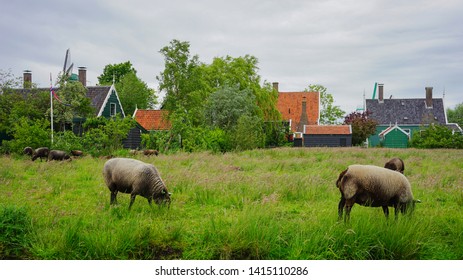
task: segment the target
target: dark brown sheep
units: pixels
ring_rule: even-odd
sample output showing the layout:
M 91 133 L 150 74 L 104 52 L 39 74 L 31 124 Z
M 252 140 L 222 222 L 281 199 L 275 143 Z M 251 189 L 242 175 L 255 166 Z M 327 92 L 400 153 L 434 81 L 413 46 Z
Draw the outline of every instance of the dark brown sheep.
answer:
M 405 169 L 403 160 L 399 158 L 394 158 L 385 163 L 387 164 L 383 167 L 388 169 L 397 171 L 403 174 Z
M 60 150 L 51 150 L 48 155 L 48 161 L 56 160 L 58 161 L 67 160 L 71 160 L 70 156 L 65 152 Z
M 148 150 L 144 150 L 143 153 L 144 155 L 148 156 L 152 155 L 156 155 L 156 156 L 160 153 L 156 150 L 152 149 L 146 149 Z
M 35 161 L 39 157 L 42 162 L 42 158 L 48 158 L 49 150 L 49 148 L 47 147 L 42 147 L 35 149 L 32 156 L 32 161 Z
M 78 157 L 83 156 L 83 152 L 79 150 L 71 150 L 71 154 L 76 157 Z
M 23 151 L 23 153 L 27 155 L 32 156 L 34 151 L 31 147 L 25 147 Z

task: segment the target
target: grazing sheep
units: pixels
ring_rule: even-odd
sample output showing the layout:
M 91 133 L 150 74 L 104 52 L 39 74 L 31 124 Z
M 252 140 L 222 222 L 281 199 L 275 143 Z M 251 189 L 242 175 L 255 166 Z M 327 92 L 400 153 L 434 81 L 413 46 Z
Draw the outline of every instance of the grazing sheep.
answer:
M 83 155 L 83 152 L 79 150 L 71 150 L 71 154 L 76 157 L 79 157 Z
M 393 158 L 386 163 L 384 167 L 385 168 L 397 171 L 403 174 L 405 169 L 403 160 L 399 158 Z
M 42 158 L 48 158 L 49 150 L 49 148 L 45 147 L 42 147 L 35 149 L 32 156 L 32 161 L 35 161 L 35 159 L 40 158 L 41 162 L 42 160 Z
M 159 153 L 157 150 L 149 149 L 145 150 L 144 149 L 143 154 L 147 156 L 153 155 L 156 155 L 156 157 Z
M 31 147 L 25 147 L 23 151 L 23 153 L 27 155 L 32 156 L 34 151 Z
M 57 160 L 57 161 L 68 160 L 68 159 L 71 160 L 70 156 L 65 152 L 60 150 L 51 150 L 48 155 L 48 161 Z
M 170 194 L 167 189 L 157 170 L 152 164 L 148 164 L 138 160 L 127 158 L 113 158 L 106 162 L 103 169 L 103 174 L 105 182 L 111 193 L 110 198 L 110 205 L 117 203 L 116 198 L 118 192 L 127 193 L 131 194 L 129 209 L 131 208 L 137 194 L 146 198 L 151 206 L 152 199 L 159 205 L 164 202 L 167 202 L 170 206 Z
M 341 198 L 338 207 L 339 220 L 343 215 L 343 210 L 345 207 L 345 214 L 344 221 L 348 221 L 350 217 L 350 213 L 351 209 L 355 203 L 366 206 L 377 207 L 381 206 L 386 217 L 389 215 L 389 206 L 395 207 L 395 215 L 396 219 L 400 210 L 404 215 L 407 210 L 413 211 L 415 202 L 421 202 L 418 200 L 414 200 L 413 197 L 410 184 L 406 177 L 401 173 L 384 168 L 370 165 L 350 165 L 347 169 L 340 173 L 336 183 L 341 193 Z

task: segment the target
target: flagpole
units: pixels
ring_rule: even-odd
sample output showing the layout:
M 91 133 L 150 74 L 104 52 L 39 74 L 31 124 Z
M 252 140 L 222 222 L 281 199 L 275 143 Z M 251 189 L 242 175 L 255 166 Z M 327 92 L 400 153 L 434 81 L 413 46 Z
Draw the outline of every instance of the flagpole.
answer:
M 53 101 L 52 84 L 52 75 L 50 72 L 50 104 L 51 112 L 50 110 L 51 127 L 51 143 L 53 146 L 53 133 L 54 129 L 53 124 Z

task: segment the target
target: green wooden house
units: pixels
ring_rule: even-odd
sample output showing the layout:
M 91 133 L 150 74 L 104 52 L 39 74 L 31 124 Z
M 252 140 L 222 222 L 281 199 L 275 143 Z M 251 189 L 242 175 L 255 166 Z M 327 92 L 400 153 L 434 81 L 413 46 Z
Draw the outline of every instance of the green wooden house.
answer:
M 87 87 L 87 97 L 92 101 L 92 105 L 95 109 L 95 113 L 97 117 L 102 116 L 108 118 L 116 116 L 118 113 L 121 117 L 125 117 L 125 113 L 123 109 L 118 95 L 114 84 L 110 86 L 91 86 Z
M 408 144 L 408 142 L 410 139 L 410 133 L 400 128 L 397 124 L 389 127 L 378 134 L 380 141 L 380 142 L 384 147 L 396 148 L 407 148 Z
M 380 146 L 394 148 L 406 148 L 414 133 L 417 133 L 425 127 L 431 124 L 435 124 L 444 125 L 456 132 L 461 132 L 461 128 L 456 124 L 448 123 L 443 98 L 433 98 L 432 87 L 425 87 L 425 98 L 394 99 L 392 96 L 388 99 L 384 99 L 384 91 L 383 84 L 378 84 L 378 99 L 365 99 L 365 109 L 371 113 L 370 118 L 376 120 L 378 123 L 375 134 L 369 137 L 368 142 L 371 147 Z

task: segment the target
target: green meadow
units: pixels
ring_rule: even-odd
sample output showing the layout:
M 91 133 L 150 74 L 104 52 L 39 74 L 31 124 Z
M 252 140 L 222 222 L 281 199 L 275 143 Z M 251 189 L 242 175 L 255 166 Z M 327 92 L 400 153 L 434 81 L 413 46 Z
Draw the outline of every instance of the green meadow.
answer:
M 280 148 L 220 154 L 206 153 L 179 153 L 149 157 L 138 155 L 134 158 L 156 165 L 172 196 L 171 208 L 154 206 L 150 207 L 145 198 L 138 196 L 129 212 L 129 194 L 118 194 L 118 206 L 109 207 L 110 194 L 102 179 L 102 169 L 106 160 L 88 156 L 67 162 L 32 162 L 27 156 L 0 156 L 0 259 L 74 260 L 127 259 L 177 259 L 200 260 L 224 259 L 283 260 L 301 259 L 308 260 L 346 260 L 385 259 L 406 260 L 463 259 L 463 150 L 372 149 L 352 148 Z M 341 195 L 335 185 L 339 173 L 352 163 L 382 165 L 392 157 L 401 157 L 405 163 L 405 174 L 411 183 L 415 198 L 422 200 L 411 217 L 400 215 L 397 221 L 392 216 L 388 221 L 380 208 L 371 208 L 355 205 L 352 210 L 350 224 L 337 221 L 337 206 Z M 120 156 L 129 156 L 122 150 Z

